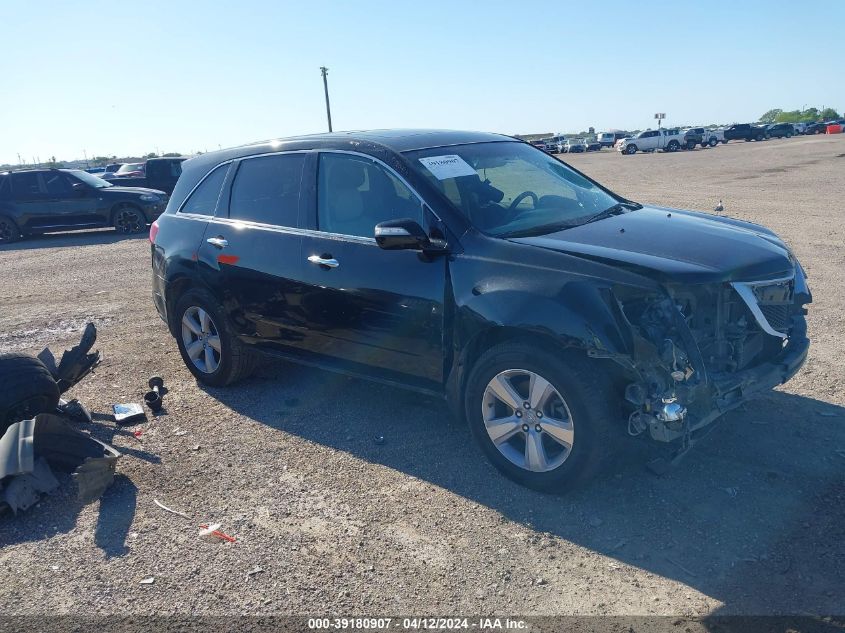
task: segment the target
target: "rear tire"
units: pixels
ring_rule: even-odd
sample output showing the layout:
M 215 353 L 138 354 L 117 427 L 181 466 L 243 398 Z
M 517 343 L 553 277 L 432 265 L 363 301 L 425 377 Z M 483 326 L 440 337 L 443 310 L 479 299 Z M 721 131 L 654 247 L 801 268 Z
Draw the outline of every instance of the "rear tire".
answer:
M 146 219 L 140 208 L 128 203 L 122 203 L 113 211 L 112 224 L 117 231 L 124 234 L 136 234 L 146 232 Z
M 712 137 L 709 141 L 708 145 L 712 148 L 717 146 L 718 142 L 717 139 L 713 138 Z
M 563 492 L 595 474 L 611 454 L 614 436 L 613 421 L 621 417 L 618 399 L 611 397 L 609 380 L 596 362 L 571 354 L 554 354 L 533 345 L 513 342 L 492 347 L 478 359 L 470 372 L 463 396 L 465 414 L 474 438 L 493 465 L 506 476 L 522 485 L 542 491 Z M 532 374 L 548 382 L 554 393 L 545 400 L 532 396 L 529 378 Z M 503 377 L 512 389 L 514 408 L 499 397 Z M 561 421 L 568 421 L 569 449 L 564 448 L 556 437 L 563 437 Z M 532 451 L 529 445 L 541 447 L 542 460 L 531 460 L 538 450 Z M 502 425 L 490 424 L 494 420 L 504 420 Z M 526 407 L 523 398 L 534 403 Z
M 0 383 L 3 387 L 0 391 L 0 437 L 10 425 L 21 420 L 30 419 L 38 414 L 54 411 L 58 404 L 60 395 L 58 386 L 46 366 L 38 359 L 28 355 L 11 353 L 0 355 Z
M 21 234 L 15 222 L 10 218 L 6 216 L 0 215 L 0 245 L 15 242 L 20 238 Z
M 222 309 L 212 295 L 203 290 L 194 289 L 187 292 L 176 302 L 176 311 L 175 334 L 179 351 L 186 366 L 199 381 L 209 386 L 220 387 L 232 384 L 246 378 L 253 373 L 258 364 L 259 356 L 255 351 L 249 349 L 237 339 L 228 322 Z M 207 327 L 202 322 L 207 320 L 197 316 L 204 313 L 208 315 Z M 195 328 L 198 323 L 202 331 L 192 331 L 190 325 Z M 190 324 L 185 323 L 186 318 Z

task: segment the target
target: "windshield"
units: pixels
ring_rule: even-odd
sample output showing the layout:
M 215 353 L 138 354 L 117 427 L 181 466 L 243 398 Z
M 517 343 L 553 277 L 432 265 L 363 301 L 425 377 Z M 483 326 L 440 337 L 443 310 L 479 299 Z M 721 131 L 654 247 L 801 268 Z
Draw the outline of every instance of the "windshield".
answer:
M 476 228 L 496 237 L 549 233 L 586 222 L 592 217 L 618 205 L 619 200 L 554 158 L 521 142 L 491 142 L 407 152 L 413 167 L 445 195 Z
M 66 172 L 81 181 L 90 186 L 97 188 L 103 188 L 112 187 L 112 184 L 105 180 L 87 172 L 80 170 L 67 170 Z

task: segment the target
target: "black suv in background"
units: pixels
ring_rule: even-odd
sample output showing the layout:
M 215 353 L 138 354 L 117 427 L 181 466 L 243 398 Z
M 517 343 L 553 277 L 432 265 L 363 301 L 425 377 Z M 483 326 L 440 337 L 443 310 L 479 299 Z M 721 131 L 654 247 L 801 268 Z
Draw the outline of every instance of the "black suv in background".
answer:
M 504 474 L 539 489 L 559 488 L 589 475 L 607 456 L 616 439 L 639 435 L 688 447 L 700 430 L 754 394 L 785 382 L 803 365 L 809 347 L 803 306 L 811 301 L 804 274 L 788 247 L 769 229 L 724 217 L 644 206 L 622 198 L 545 152 L 507 136 L 467 132 L 396 130 L 309 136 L 261 143 L 210 153 L 186 162 L 167 209 L 150 230 L 154 304 L 175 339 L 186 366 L 200 382 L 219 387 L 250 375 L 260 352 L 445 397 L 457 417 L 465 419 L 485 454 Z
M 160 215 L 166 206 L 168 195 L 161 191 L 141 188 L 116 186 L 83 170 L 61 169 L 31 169 L 0 173 L 0 244 L 11 242 L 24 235 L 66 230 L 112 226 L 124 233 L 139 233 L 146 231 L 146 226 Z
M 794 127 L 789 123 L 777 123 L 766 126 L 766 133 L 769 138 L 791 138 L 795 133 Z
M 747 123 L 745 124 L 734 124 L 724 129 L 724 139 L 726 142 L 732 140 L 738 140 L 753 141 L 751 140 L 761 141 L 766 138 L 766 131 L 762 128 Z
M 116 173 L 110 181 L 114 184 L 123 187 L 146 187 L 162 191 L 171 194 L 181 173 L 182 163 L 187 157 L 163 157 L 148 159 L 144 165 L 144 176 L 134 177 L 123 177 Z

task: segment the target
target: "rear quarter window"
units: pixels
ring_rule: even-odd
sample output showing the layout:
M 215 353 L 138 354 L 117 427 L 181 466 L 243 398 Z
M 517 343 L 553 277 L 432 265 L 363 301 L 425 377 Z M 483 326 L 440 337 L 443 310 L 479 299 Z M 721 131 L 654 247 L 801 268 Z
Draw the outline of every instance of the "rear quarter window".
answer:
M 188 213 L 207 216 L 214 216 L 215 214 L 221 191 L 230 163 L 226 163 L 217 167 L 207 175 L 190 195 L 186 201 L 179 210 L 180 213 Z
M 8 176 L 0 176 L 0 200 L 9 199 L 11 196 L 11 188 L 9 178 Z

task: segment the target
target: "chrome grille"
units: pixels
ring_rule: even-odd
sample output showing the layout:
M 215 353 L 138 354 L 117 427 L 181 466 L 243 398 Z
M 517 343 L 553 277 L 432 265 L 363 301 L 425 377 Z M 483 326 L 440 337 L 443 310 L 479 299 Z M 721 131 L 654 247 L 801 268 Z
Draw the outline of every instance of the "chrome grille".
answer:
M 780 279 L 754 282 L 735 282 L 731 284 L 746 304 L 763 331 L 771 335 L 786 338 L 790 323 L 789 309 L 793 302 L 794 286 L 794 277 Z
M 775 330 L 784 333 L 788 332 L 789 326 L 789 306 L 784 304 L 773 304 L 767 305 L 762 303 L 758 303 L 760 309 L 770 326 Z

